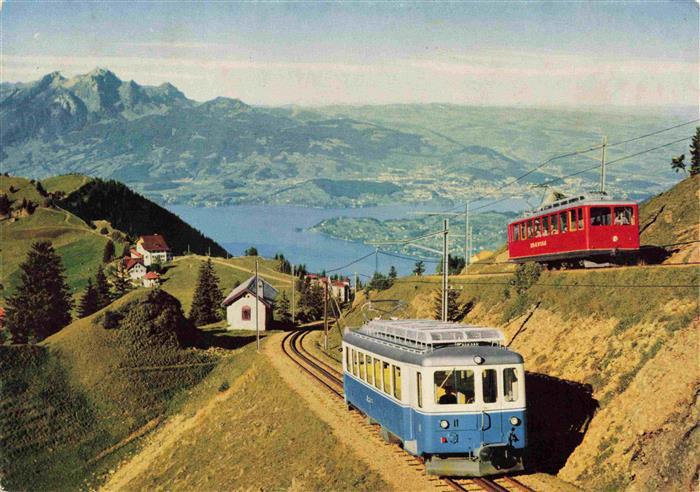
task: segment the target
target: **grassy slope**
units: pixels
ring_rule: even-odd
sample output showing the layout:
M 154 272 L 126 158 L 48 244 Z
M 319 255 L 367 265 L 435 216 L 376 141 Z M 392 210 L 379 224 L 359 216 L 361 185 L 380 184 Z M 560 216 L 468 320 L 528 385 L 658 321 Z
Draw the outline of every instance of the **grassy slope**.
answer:
M 91 229 L 81 220 L 69 213 L 62 210 L 39 208 L 30 216 L 21 218 L 14 222 L 6 221 L 0 222 L 0 235 L 2 241 L 0 281 L 4 287 L 3 297 L 11 296 L 19 281 L 19 266 L 24 260 L 33 242 L 44 240 L 51 241 L 54 247 L 61 256 L 66 272 L 68 285 L 73 293 L 79 293 L 84 287 L 89 277 L 93 276 L 101 263 L 102 253 L 108 238 Z
M 193 255 L 177 258 L 164 276 L 163 289 L 170 293 L 180 301 L 186 313 L 189 313 L 201 263 L 206 260 L 206 257 Z M 219 279 L 219 283 L 225 296 L 233 289 L 237 281 L 241 282 L 249 278 L 254 274 L 255 257 L 237 257 L 229 259 L 213 258 L 214 269 Z M 272 284 L 280 292 L 286 292 L 287 297 L 291 298 L 291 276 L 280 273 L 277 269 L 278 262 L 275 260 L 261 259 L 259 271 L 260 276 Z
M 101 324 L 101 312 L 92 316 L 76 321 L 38 346 L 18 346 L 0 347 L 0 369 L 2 375 L 0 417 L 3 485 L 10 489 L 47 490 L 75 489 L 87 479 L 115 464 L 124 450 L 120 447 L 106 452 L 149 423 L 165 414 L 173 398 L 182 390 L 198 382 L 217 362 L 216 357 L 200 351 L 178 349 L 163 343 L 161 339 L 142 338 L 136 346 L 125 328 L 107 330 Z M 142 291 L 130 294 L 110 306 L 110 310 L 129 309 L 133 302 L 143 303 L 147 293 Z
M 67 174 L 65 175 L 55 176 L 42 180 L 41 183 L 48 192 L 55 192 L 59 191 L 64 193 L 69 194 L 78 189 L 91 180 L 90 177 L 80 174 Z
M 169 490 L 384 490 L 386 485 L 357 461 L 343 443 L 337 442 L 327 425 L 309 413 L 296 394 L 289 389 L 268 364 L 259 359 L 251 345 L 223 361 L 185 402 L 180 417 L 155 435 L 152 443 L 114 478 L 116 483 L 108 482 L 108 490 L 126 488 L 133 490 L 163 489 Z M 231 388 L 222 392 L 220 388 L 224 383 Z

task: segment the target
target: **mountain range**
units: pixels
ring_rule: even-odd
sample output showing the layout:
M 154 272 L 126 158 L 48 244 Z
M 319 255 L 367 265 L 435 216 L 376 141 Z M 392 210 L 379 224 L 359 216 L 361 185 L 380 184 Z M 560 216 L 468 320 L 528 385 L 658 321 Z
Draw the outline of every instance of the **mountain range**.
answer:
M 451 201 L 462 198 L 466 189 L 483 192 L 528 169 L 548 151 L 593 140 L 604 123 L 628 133 L 656 125 L 657 117 L 576 115 L 566 112 L 465 107 L 445 105 L 413 105 L 309 108 L 287 107 L 272 108 L 251 106 L 238 99 L 220 97 L 204 102 L 192 101 L 170 83 L 148 87 L 132 81 L 123 81 L 106 68 L 69 78 L 55 71 L 31 83 L 3 83 L 0 87 L 0 161 L 5 172 L 37 178 L 74 172 L 122 181 L 158 202 L 215 205 L 242 203 L 291 203 L 313 206 L 362 206 L 396 202 Z M 524 183 L 535 183 L 560 174 L 570 162 L 530 175 Z M 650 179 L 641 179 L 638 187 L 659 186 L 658 173 Z M 339 185 L 328 186 L 328 181 L 340 181 Z

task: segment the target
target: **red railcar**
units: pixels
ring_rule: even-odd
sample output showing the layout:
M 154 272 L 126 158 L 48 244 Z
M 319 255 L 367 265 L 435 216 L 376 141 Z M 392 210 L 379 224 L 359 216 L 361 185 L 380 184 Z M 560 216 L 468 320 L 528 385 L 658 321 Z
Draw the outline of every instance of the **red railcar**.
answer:
M 536 261 L 555 265 L 562 262 L 578 263 L 584 260 L 621 262 L 633 259 L 639 248 L 639 220 L 637 203 L 629 201 L 615 201 L 603 194 L 591 194 L 563 199 L 542 207 L 534 212 L 509 224 L 508 229 L 508 245 L 510 262 Z

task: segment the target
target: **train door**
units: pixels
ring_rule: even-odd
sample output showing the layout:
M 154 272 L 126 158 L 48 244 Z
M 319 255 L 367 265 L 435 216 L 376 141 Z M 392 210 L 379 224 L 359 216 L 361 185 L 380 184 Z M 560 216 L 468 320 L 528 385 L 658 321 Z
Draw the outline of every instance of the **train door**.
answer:
M 481 437 L 482 443 L 492 443 L 503 442 L 501 416 L 501 405 L 499 395 L 499 380 L 497 368 L 481 368 L 480 384 L 481 414 Z

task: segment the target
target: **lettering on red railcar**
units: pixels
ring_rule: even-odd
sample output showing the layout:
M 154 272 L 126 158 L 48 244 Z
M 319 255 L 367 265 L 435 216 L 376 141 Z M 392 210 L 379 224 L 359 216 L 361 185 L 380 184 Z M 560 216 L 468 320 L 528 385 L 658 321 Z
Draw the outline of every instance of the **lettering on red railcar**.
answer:
M 530 242 L 530 248 L 535 248 L 542 247 L 547 245 L 547 241 L 545 240 L 541 241 Z

